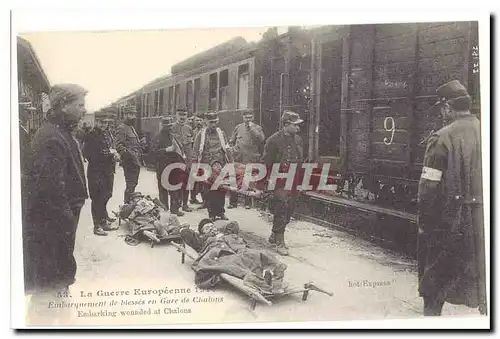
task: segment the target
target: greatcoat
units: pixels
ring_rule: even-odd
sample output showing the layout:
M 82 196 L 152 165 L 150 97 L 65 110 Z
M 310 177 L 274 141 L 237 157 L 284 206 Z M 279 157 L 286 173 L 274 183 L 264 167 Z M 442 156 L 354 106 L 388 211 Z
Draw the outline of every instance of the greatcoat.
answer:
M 481 163 L 480 122 L 474 115 L 465 115 L 435 133 L 429 138 L 424 159 L 422 175 L 419 183 L 418 200 L 419 205 L 418 218 L 419 231 L 418 242 L 419 291 L 421 296 L 426 296 L 454 304 L 462 304 L 474 308 L 485 304 L 485 253 L 482 196 L 482 170 Z
M 73 254 L 76 232 L 81 208 L 88 197 L 84 169 L 80 152 L 76 141 L 69 131 L 55 121 L 51 120 L 41 126 L 33 138 L 26 168 L 26 220 L 23 226 L 24 258 L 25 268 L 25 289 L 59 288 L 70 285 L 74 282 L 76 270 L 76 263 Z

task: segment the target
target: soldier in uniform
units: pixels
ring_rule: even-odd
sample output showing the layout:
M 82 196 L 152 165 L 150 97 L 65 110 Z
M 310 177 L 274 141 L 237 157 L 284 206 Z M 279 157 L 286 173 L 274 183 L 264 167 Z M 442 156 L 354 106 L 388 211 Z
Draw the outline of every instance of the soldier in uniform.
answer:
M 486 314 L 485 269 L 485 255 L 482 198 L 482 174 L 480 140 L 480 123 L 476 116 L 470 113 L 471 99 L 465 87 L 456 79 L 441 86 L 436 90 L 439 100 L 436 104 L 445 122 L 445 127 L 432 134 L 428 140 L 418 192 L 418 262 L 419 292 L 424 301 L 424 316 L 440 316 L 444 302 L 465 305 L 472 308 L 478 307 L 482 314 Z
M 285 111 L 281 117 L 283 128 L 269 137 L 266 141 L 262 158 L 262 162 L 268 167 L 268 176 L 274 163 L 280 164 L 282 171 L 286 171 L 290 164 L 297 164 L 297 169 L 299 169 L 303 160 L 303 146 L 302 141 L 298 133 L 300 130 L 299 124 L 303 122 L 298 113 L 290 111 Z M 276 249 L 280 255 L 288 255 L 288 248 L 285 243 L 284 235 L 286 226 L 290 221 L 297 203 L 297 197 L 296 192 L 287 192 L 284 187 L 285 183 L 278 182 L 275 187 L 273 202 L 273 224 L 271 236 L 269 238 L 269 242 L 276 245 Z
M 123 169 L 126 183 L 126 187 L 124 195 L 124 202 L 127 203 L 132 193 L 134 193 L 138 182 L 141 166 L 143 166 L 142 153 L 142 148 L 143 146 L 135 129 L 136 118 L 137 112 L 134 106 L 125 108 L 126 120 L 118 126 L 116 133 L 116 147 L 121 159 L 121 165 Z
M 205 115 L 207 127 L 202 129 L 196 136 L 194 144 L 193 155 L 193 162 L 209 164 L 211 166 L 217 162 L 223 167 L 228 163 L 233 162 L 229 149 L 228 138 L 222 129 L 218 126 L 219 120 L 217 113 L 208 111 Z M 210 218 L 227 220 L 224 209 L 225 201 L 225 192 L 220 190 L 211 190 L 208 188 L 204 198 L 207 204 L 208 212 Z
M 154 160 L 159 192 L 159 198 L 162 204 L 168 209 L 169 207 L 169 194 L 170 196 L 170 212 L 178 216 L 182 216 L 185 214 L 180 210 L 181 204 L 182 190 L 170 191 L 167 190 L 162 183 L 162 174 L 165 168 L 170 164 L 177 162 L 185 162 L 186 156 L 180 143 L 173 132 L 173 127 L 175 124 L 173 117 L 169 116 L 165 116 L 162 120 L 162 129 L 153 139 L 151 149 Z M 175 177 L 179 172 L 175 169 L 169 177 L 169 182 L 173 185 L 177 184 L 177 181 L 182 180 L 179 176 Z
M 88 162 L 87 174 L 89 189 L 89 194 L 92 201 L 91 210 L 94 226 L 94 235 L 106 236 L 108 231 L 116 230 L 119 228 L 110 224 L 116 220 L 109 216 L 107 209 L 107 204 L 113 193 L 114 174 L 116 166 L 116 162 L 120 158 L 114 147 L 114 140 L 108 128 L 108 124 L 112 122 L 112 119 L 104 117 L 96 117 L 96 123 L 93 129 L 86 135 L 83 151 L 83 153 Z
M 233 146 L 233 150 L 234 161 L 244 164 L 255 163 L 260 162 L 261 154 L 265 139 L 264 133 L 262 127 L 253 122 L 254 118 L 252 110 L 244 110 L 242 113 L 244 122 L 236 126 L 230 141 L 231 146 Z M 237 206 L 238 198 L 237 193 L 233 192 L 230 195 L 230 203 L 228 208 L 236 208 Z M 251 205 L 251 198 L 247 196 L 245 198 L 245 208 L 249 209 Z
M 85 113 L 85 96 L 87 91 L 78 85 L 70 84 L 61 84 L 52 87 L 49 97 L 52 107 L 52 112 L 45 123 L 38 129 L 32 141 L 29 159 L 26 168 L 27 197 L 26 202 L 26 222 L 23 229 L 25 272 L 25 287 L 27 291 L 33 291 L 45 296 L 52 295 L 52 300 L 57 297 L 58 292 L 66 293 L 69 286 L 75 282 L 76 262 L 73 254 L 75 243 L 75 237 L 79 221 L 80 211 L 88 197 L 83 163 L 76 140 L 71 134 Z M 46 302 L 41 308 L 47 308 Z
M 204 194 L 205 196 L 204 188 L 203 184 L 200 182 L 196 182 L 193 189 L 190 193 L 190 202 L 193 204 L 203 204 L 197 209 L 202 209 L 206 207 L 204 200 Z M 203 119 L 199 116 L 194 116 L 193 119 L 193 148 L 194 146 L 194 141 L 198 133 L 205 127 Z M 202 200 L 201 202 L 196 198 L 198 194 L 201 194 Z
M 190 169 L 193 155 L 193 151 L 192 147 L 193 143 L 193 131 L 191 126 L 187 122 L 187 110 L 183 108 L 178 108 L 176 111 L 177 122 L 173 125 L 172 130 L 177 139 L 180 143 L 184 153 L 186 156 L 186 165 L 188 166 L 188 170 Z M 190 212 L 193 210 L 188 206 L 189 192 L 186 187 L 183 187 L 180 198 L 182 202 L 182 209 L 186 212 Z

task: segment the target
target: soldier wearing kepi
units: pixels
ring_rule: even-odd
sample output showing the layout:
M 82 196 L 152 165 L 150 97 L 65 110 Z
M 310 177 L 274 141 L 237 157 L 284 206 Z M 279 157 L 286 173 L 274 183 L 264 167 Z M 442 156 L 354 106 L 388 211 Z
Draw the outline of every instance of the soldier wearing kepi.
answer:
M 165 179 L 168 179 L 171 185 L 175 185 L 184 179 L 181 172 L 177 169 L 172 171 L 168 178 L 162 179 L 164 169 L 169 165 L 176 162 L 185 163 L 186 156 L 180 143 L 173 132 L 174 120 L 172 116 L 165 116 L 162 120 L 162 129 L 153 139 L 151 149 L 154 158 L 159 194 L 159 198 L 162 204 L 168 209 L 170 205 L 170 212 L 178 216 L 182 216 L 185 214 L 180 210 L 182 190 L 168 191 L 165 185 Z M 168 200 L 170 194 L 170 204 Z
M 96 126 L 86 135 L 83 151 L 84 156 L 88 161 L 87 175 L 89 188 L 90 197 L 92 201 L 91 210 L 94 226 L 94 235 L 106 236 L 108 231 L 118 230 L 118 227 L 110 225 L 115 219 L 111 218 L 107 211 L 107 204 L 113 193 L 114 175 L 117 161 L 119 160 L 119 156 L 114 147 L 113 137 L 109 130 L 107 125 L 114 120 L 104 116 L 96 116 Z
M 126 187 L 124 195 L 124 202 L 127 203 L 131 194 L 135 192 L 135 189 L 138 183 L 141 165 L 143 167 L 142 150 L 143 145 L 139 138 L 135 128 L 136 116 L 137 112 L 135 107 L 127 107 L 125 111 L 126 116 L 125 121 L 118 126 L 116 133 L 116 146 L 117 150 L 120 155 L 126 183 Z
M 191 126 L 187 123 L 187 110 L 183 108 L 178 108 L 176 111 L 177 120 L 173 126 L 172 130 L 177 139 L 180 143 L 186 156 L 186 164 L 188 167 L 188 171 L 191 166 L 191 164 L 193 153 L 192 144 L 193 146 L 193 130 Z M 182 202 L 182 209 L 187 212 L 191 212 L 193 210 L 188 206 L 189 192 L 186 187 L 183 187 L 180 198 Z
M 281 117 L 283 128 L 269 137 L 266 142 L 262 158 L 262 162 L 267 166 L 269 174 L 274 164 L 279 164 L 284 171 L 292 164 L 297 164 L 297 170 L 301 168 L 301 164 L 303 160 L 303 146 L 302 141 L 298 133 L 300 130 L 299 124 L 303 122 L 298 113 L 286 110 Z M 284 235 L 286 226 L 290 221 L 295 209 L 297 202 L 297 197 L 296 192 L 292 192 L 285 190 L 285 182 L 278 182 L 275 187 L 274 191 L 273 208 L 273 227 L 269 242 L 276 245 L 276 249 L 280 255 L 288 255 L 288 248 L 285 243 Z
M 242 112 L 244 122 L 236 126 L 233 132 L 230 142 L 234 150 L 234 161 L 244 164 L 255 163 L 260 162 L 261 154 L 265 138 L 262 127 L 253 122 L 254 117 L 252 110 L 246 110 Z M 237 207 L 238 196 L 233 191 L 230 195 L 230 203 L 228 208 L 233 208 Z M 245 207 L 249 210 L 251 203 L 251 198 L 247 196 L 245 198 Z
M 229 151 L 229 146 L 227 137 L 223 130 L 218 126 L 219 118 L 216 112 L 207 112 L 205 115 L 207 127 L 202 129 L 197 135 L 195 139 L 193 153 L 193 162 L 208 164 L 211 166 L 216 163 L 223 167 L 228 163 L 233 163 L 232 156 Z M 210 218 L 227 220 L 224 209 L 225 201 L 225 193 L 221 190 L 211 190 L 209 187 L 204 198 L 206 200 L 209 216 Z
M 418 260 L 419 292 L 424 301 L 424 316 L 440 316 L 444 302 L 465 305 L 472 308 L 479 307 L 481 314 L 486 314 L 485 267 L 485 255 L 482 198 L 482 174 L 480 140 L 480 121 L 470 113 L 471 99 L 465 87 L 456 79 L 443 85 L 436 90 L 439 100 L 436 104 L 445 122 L 446 126 L 431 135 L 428 141 L 419 185 L 418 196 L 419 209 L 418 214 Z

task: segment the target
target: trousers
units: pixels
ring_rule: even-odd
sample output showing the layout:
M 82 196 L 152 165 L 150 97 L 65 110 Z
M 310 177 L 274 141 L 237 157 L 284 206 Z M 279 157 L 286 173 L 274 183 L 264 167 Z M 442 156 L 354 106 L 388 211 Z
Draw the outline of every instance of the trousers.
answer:
M 161 182 L 161 172 L 157 171 L 156 174 L 158 187 L 159 197 L 160 202 L 168 209 L 169 207 L 169 192 L 163 186 Z
M 284 234 L 287 225 L 290 221 L 295 209 L 298 202 L 298 196 L 288 195 L 286 196 L 275 196 L 272 201 L 273 223 L 272 232 L 278 234 Z
M 95 228 L 100 227 L 105 224 L 106 221 L 109 216 L 107 210 L 107 204 L 109 200 L 109 197 L 93 197 L 91 203 L 91 210 L 94 226 Z
M 231 192 L 230 195 L 229 201 L 231 205 L 237 206 L 238 202 L 238 194 L 235 192 Z M 251 197 L 245 195 L 244 202 L 245 200 L 245 206 L 251 206 Z
M 123 163 L 124 177 L 125 175 L 126 186 L 124 196 L 124 203 L 128 202 L 129 199 L 131 194 L 135 192 L 135 190 L 136 186 L 137 188 L 140 171 L 140 166 L 132 163 L 125 163 L 124 165 Z
M 206 199 L 209 218 L 214 218 L 223 215 L 225 212 L 224 206 L 225 204 L 225 198 L 226 192 L 221 190 L 209 190 L 206 194 Z

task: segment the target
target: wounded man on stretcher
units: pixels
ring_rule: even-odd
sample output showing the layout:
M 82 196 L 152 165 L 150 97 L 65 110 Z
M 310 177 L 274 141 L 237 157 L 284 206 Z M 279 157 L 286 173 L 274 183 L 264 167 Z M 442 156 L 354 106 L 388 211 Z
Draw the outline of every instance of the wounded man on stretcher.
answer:
M 194 249 L 199 255 L 192 265 L 195 272 L 195 284 L 201 288 L 213 288 L 222 281 L 220 274 L 224 273 L 242 280 L 244 284 L 265 293 L 283 293 L 288 286 L 283 280 L 287 266 L 279 261 L 268 251 L 250 248 L 246 242 L 239 234 L 239 226 L 236 221 L 203 219 L 198 226 L 198 233 L 187 227 L 181 227 L 180 231 L 181 237 L 185 244 Z

